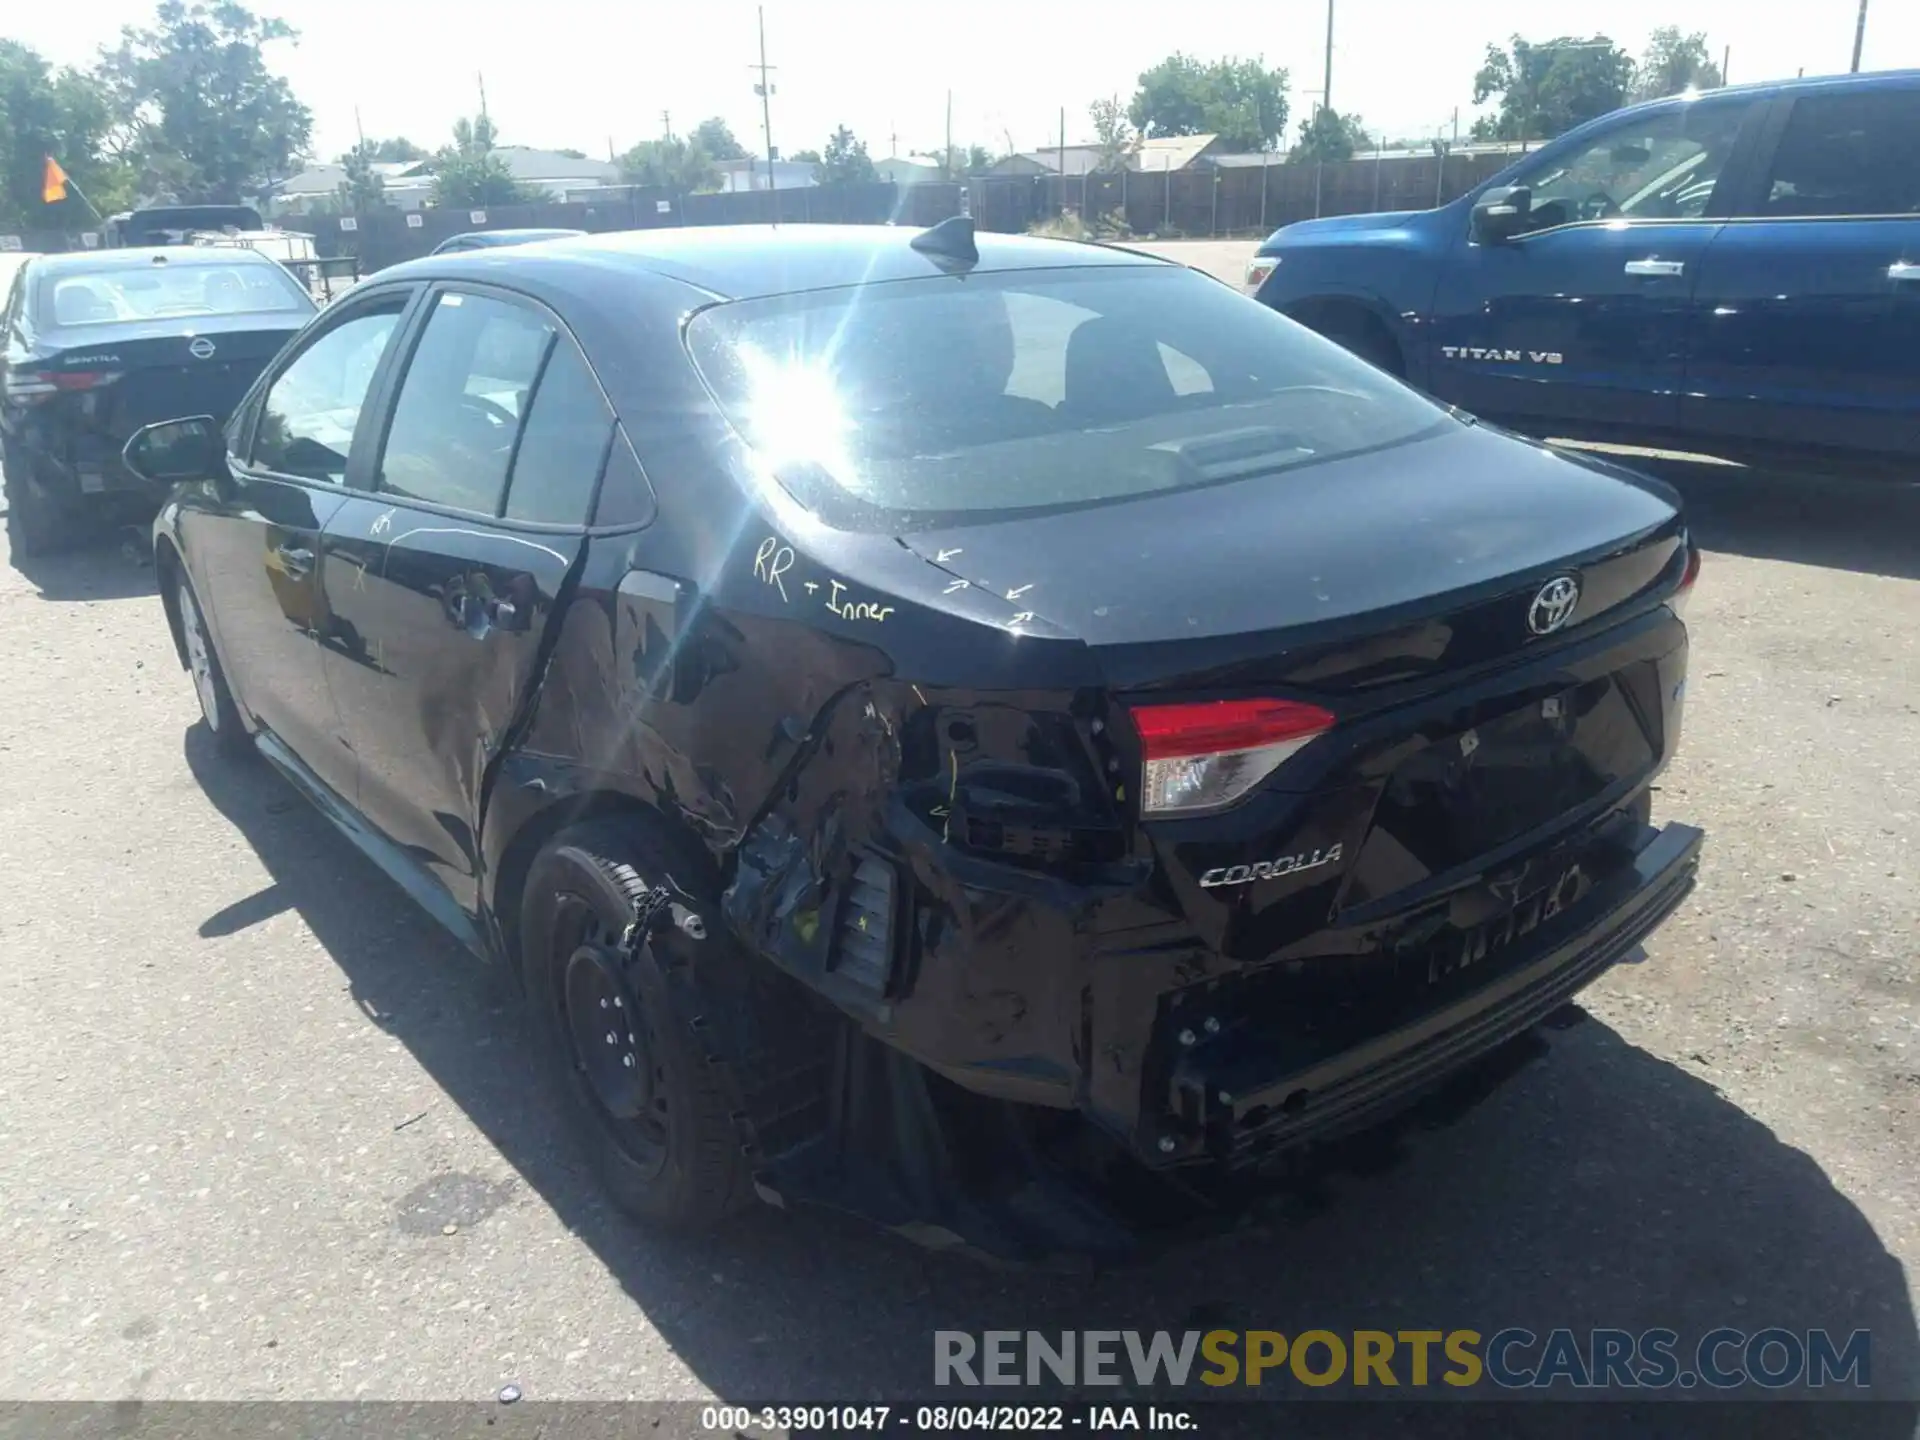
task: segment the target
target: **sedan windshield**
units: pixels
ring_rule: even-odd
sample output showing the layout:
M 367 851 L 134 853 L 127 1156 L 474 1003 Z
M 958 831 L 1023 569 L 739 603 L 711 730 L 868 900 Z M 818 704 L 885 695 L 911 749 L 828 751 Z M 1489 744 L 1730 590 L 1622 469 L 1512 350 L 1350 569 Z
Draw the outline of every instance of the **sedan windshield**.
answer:
M 722 304 L 696 315 L 687 332 L 694 361 L 734 426 L 795 497 L 835 526 L 884 531 L 1083 506 L 1269 474 L 1404 442 L 1454 422 L 1445 410 L 1341 349 L 1208 277 L 1173 266 L 1095 266 L 932 278 Z
M 42 284 L 38 301 L 41 322 L 58 327 L 135 322 L 176 317 L 312 311 L 312 302 L 296 281 L 280 265 L 263 264 L 170 264 L 59 275 Z

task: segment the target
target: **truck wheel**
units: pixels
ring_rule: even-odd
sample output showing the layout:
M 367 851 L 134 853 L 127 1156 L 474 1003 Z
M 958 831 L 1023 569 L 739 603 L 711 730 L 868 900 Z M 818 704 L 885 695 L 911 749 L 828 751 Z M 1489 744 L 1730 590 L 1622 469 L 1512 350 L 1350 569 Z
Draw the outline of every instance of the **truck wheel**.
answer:
M 679 934 L 658 935 L 629 947 L 622 940 L 640 905 L 666 876 L 665 847 L 651 843 L 644 826 L 628 820 L 600 820 L 569 827 L 547 843 L 530 866 L 521 908 L 521 956 L 533 1025 L 544 1057 L 565 1090 L 573 1118 L 611 1196 L 626 1213 L 659 1228 L 688 1232 L 705 1229 L 743 1207 L 754 1193 L 718 1065 L 701 1046 L 683 987 L 671 982 Z
M 1339 308 L 1301 317 L 1303 323 L 1367 362 L 1395 377 L 1405 377 L 1404 363 L 1398 345 L 1380 322 L 1369 314 L 1355 309 Z
M 57 506 L 28 481 L 21 464 L 5 462 L 5 492 L 8 504 L 8 535 L 10 552 L 13 557 L 34 557 L 52 553 L 63 547 L 69 539 L 65 518 Z
M 187 662 L 204 721 L 218 751 L 229 758 L 244 755 L 249 750 L 249 741 L 191 586 L 183 574 L 176 578 L 175 598 Z

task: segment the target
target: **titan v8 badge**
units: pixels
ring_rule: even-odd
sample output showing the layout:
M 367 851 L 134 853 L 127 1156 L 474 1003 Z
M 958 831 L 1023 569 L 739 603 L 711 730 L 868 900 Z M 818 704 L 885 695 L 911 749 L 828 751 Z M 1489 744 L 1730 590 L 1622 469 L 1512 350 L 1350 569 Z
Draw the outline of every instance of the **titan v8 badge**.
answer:
M 1253 863 L 1210 869 L 1202 875 L 1199 882 L 1203 889 L 1242 885 L 1254 881 L 1280 878 L 1321 867 L 1340 860 L 1342 845 L 1337 843 L 1324 850 L 1320 849 Z
M 1563 363 L 1563 354 L 1559 352 L 1502 348 L 1441 346 L 1442 354 L 1449 359 L 1491 360 L 1496 362 L 1559 365 Z

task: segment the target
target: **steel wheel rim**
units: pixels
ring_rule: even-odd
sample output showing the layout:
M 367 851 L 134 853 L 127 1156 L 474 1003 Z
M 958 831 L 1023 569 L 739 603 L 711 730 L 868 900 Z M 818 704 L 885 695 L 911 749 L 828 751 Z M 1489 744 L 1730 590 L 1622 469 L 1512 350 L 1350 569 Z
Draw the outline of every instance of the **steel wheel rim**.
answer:
M 651 1018 L 628 983 L 613 989 L 589 979 L 592 969 L 604 973 L 618 966 L 619 935 L 612 933 L 584 898 L 562 894 L 551 932 L 551 952 L 560 965 L 555 999 L 568 1047 L 568 1067 L 573 1086 L 602 1128 L 629 1159 L 655 1174 L 665 1168 L 671 1137 L 669 1095 Z M 635 1078 L 627 1098 L 640 1098 L 640 1106 L 610 1104 L 605 1089 L 610 1078 L 623 1075 L 629 1067 L 611 1068 L 628 1054 L 648 1073 Z M 624 1023 L 616 1026 L 612 1017 L 624 1013 Z
M 220 723 L 218 696 L 213 669 L 211 649 L 205 634 L 200 614 L 189 587 L 183 583 L 178 594 L 188 667 L 204 719 L 210 730 L 218 731 Z

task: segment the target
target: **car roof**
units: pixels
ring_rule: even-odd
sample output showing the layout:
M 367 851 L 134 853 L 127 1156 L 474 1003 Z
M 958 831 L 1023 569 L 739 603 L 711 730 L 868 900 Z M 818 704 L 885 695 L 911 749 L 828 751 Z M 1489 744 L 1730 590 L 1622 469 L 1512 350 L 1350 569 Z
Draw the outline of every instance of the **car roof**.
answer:
M 63 252 L 32 256 L 34 274 L 41 277 L 118 273 L 143 270 L 161 266 L 170 268 L 209 265 L 257 264 L 278 265 L 273 258 L 241 246 L 169 246 Z
M 911 242 L 924 231 L 916 227 L 800 224 L 662 228 L 597 234 L 499 254 L 477 251 L 428 257 L 383 270 L 378 279 L 463 278 L 521 283 L 592 302 L 635 272 L 657 274 L 697 288 L 716 299 L 738 299 L 939 275 L 955 268 L 954 260 L 913 249 Z M 1092 266 L 1179 267 L 1163 258 L 1114 247 L 1024 236 L 977 233 L 978 261 L 965 266 L 974 273 Z
M 541 239 L 569 238 L 587 235 L 587 231 L 568 228 L 520 228 L 483 231 L 464 232 L 453 236 L 440 244 L 445 245 L 461 241 L 476 242 L 483 245 L 501 245 L 518 243 Z
M 1899 88 L 1920 83 L 1920 68 L 1819 76 L 1810 76 L 1750 82 L 1651 100 L 1629 109 L 1646 108 L 1711 97 L 1749 95 L 1768 95 L 1851 89 L 1872 89 L 1888 86 Z

